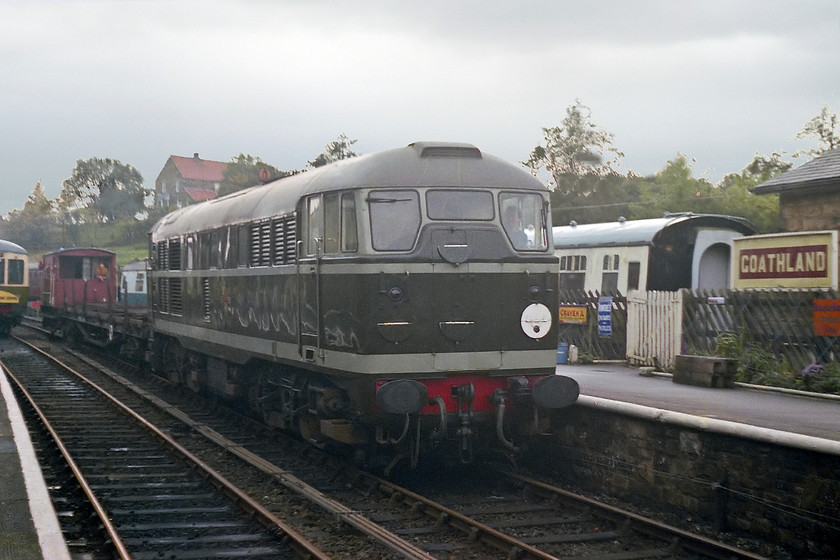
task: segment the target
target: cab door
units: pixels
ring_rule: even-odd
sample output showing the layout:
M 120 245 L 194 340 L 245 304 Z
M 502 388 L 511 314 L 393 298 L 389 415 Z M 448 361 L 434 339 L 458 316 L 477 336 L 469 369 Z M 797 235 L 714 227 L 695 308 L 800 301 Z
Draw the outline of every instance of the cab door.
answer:
M 321 195 L 315 195 L 305 199 L 301 213 L 303 217 L 301 229 L 301 240 L 299 249 L 298 270 L 299 308 L 298 312 L 299 324 L 299 351 L 303 361 L 314 361 L 321 349 L 321 285 L 320 270 L 323 248 L 324 219 Z

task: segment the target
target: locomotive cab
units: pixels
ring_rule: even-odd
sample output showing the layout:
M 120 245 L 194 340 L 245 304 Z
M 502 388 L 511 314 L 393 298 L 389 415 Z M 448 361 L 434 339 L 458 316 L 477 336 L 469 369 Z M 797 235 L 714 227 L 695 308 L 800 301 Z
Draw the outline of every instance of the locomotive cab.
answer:
M 28 302 L 29 280 L 27 272 L 28 264 L 28 255 L 26 250 L 14 243 L 0 239 L 0 336 L 8 336 L 12 328 L 20 323 Z

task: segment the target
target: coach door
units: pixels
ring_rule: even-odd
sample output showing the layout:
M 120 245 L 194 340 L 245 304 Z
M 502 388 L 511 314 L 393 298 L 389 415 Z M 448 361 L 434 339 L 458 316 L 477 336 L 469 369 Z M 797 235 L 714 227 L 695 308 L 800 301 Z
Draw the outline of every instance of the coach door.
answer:
M 320 269 L 324 238 L 324 216 L 321 196 L 317 195 L 306 199 L 303 213 L 302 238 L 298 262 L 299 302 L 299 350 L 302 358 L 306 361 L 314 361 L 321 348 L 321 286 Z

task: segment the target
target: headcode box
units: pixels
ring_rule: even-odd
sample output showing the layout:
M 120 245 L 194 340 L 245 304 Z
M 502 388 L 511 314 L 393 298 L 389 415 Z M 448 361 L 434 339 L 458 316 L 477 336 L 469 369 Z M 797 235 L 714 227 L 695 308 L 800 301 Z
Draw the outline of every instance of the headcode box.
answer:
M 732 285 L 734 289 L 800 288 L 815 288 L 838 289 L 838 231 L 812 231 L 778 234 L 750 236 L 733 239 L 732 272 Z

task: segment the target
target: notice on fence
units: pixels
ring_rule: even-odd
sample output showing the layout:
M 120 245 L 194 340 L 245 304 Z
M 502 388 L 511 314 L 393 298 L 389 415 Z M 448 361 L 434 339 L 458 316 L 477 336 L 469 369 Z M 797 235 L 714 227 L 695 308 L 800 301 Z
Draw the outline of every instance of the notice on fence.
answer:
M 561 305 L 559 309 L 559 323 L 580 324 L 587 324 L 587 307 L 584 305 Z
M 840 337 L 840 300 L 834 299 L 815 299 L 813 305 L 813 312 L 814 332 L 815 336 Z
M 610 296 L 600 296 L 598 303 L 598 321 L 597 319 L 599 337 L 612 337 L 612 302 L 613 298 Z

